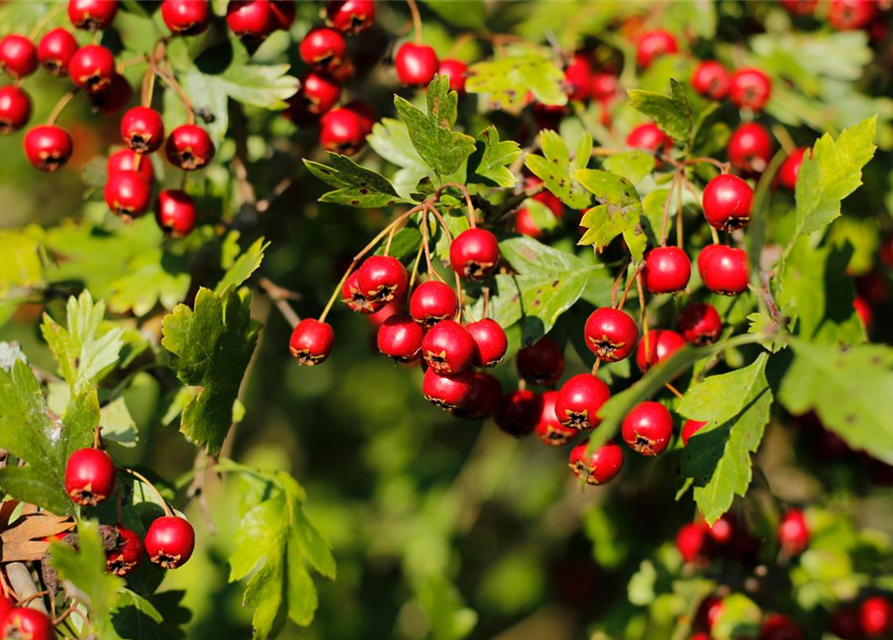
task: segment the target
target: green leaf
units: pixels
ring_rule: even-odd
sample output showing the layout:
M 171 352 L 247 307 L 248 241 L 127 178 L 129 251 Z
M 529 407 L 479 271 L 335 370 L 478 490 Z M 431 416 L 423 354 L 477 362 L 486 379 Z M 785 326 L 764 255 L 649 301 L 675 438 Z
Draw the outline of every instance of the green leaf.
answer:
M 796 339 L 790 342 L 795 358 L 782 380 L 779 396 L 780 400 L 791 413 L 801 414 L 814 409 L 824 426 L 840 435 L 853 449 L 864 450 L 872 456 L 893 465 L 893 421 L 889 420 L 893 409 L 893 349 L 883 345 L 864 344 L 852 347 L 842 347 L 812 344 Z
M 653 603 L 655 598 L 655 586 L 657 579 L 657 572 L 653 563 L 649 560 L 643 560 L 640 565 L 639 570 L 631 577 L 627 587 L 628 595 L 628 600 L 633 604 L 639 606 L 647 606 Z
M 458 94 L 454 91 L 449 91 L 449 78 L 436 76 L 429 85 L 427 95 L 427 113 L 422 111 L 403 98 L 395 96 L 395 106 L 402 120 L 406 123 L 411 141 L 421 157 L 439 178 L 455 173 L 476 148 L 473 137 L 451 130 L 456 123 Z
M 517 179 L 508 168 L 518 157 L 522 152 L 517 142 L 511 141 L 500 141 L 499 133 L 495 126 L 491 125 L 478 135 L 475 153 L 469 158 L 468 169 L 468 182 L 482 182 L 491 186 L 495 185 L 505 188 L 512 188 L 516 184 Z
M 392 183 L 399 194 L 408 200 L 420 181 L 426 177 L 434 177 L 433 173 L 414 147 L 405 123 L 399 120 L 384 117 L 380 122 L 376 123 L 367 139 L 370 147 L 380 156 L 389 162 L 401 168 L 392 176 Z
M 175 356 L 172 363 L 179 379 L 185 384 L 200 387 L 200 391 L 187 404 L 181 417 L 181 431 L 189 440 L 205 448 L 212 455 L 217 455 L 234 420 L 233 410 L 241 382 L 257 341 L 260 325 L 250 318 L 250 294 L 246 293 L 242 296 L 231 288 L 219 295 L 202 287 L 196 296 L 194 311 L 185 305 L 178 305 L 163 321 L 162 345 Z
M 237 288 L 249 278 L 259 267 L 264 257 L 264 252 L 271 245 L 262 238 L 259 238 L 241 254 L 234 262 L 217 285 L 214 290 L 217 295 L 221 294 L 229 287 Z
M 652 154 L 639 150 L 634 150 L 618 153 L 604 160 L 603 165 L 606 170 L 622 177 L 634 184 L 639 182 L 653 172 L 655 167 L 655 158 Z
M 543 155 L 529 154 L 525 160 L 525 165 L 538 177 L 545 183 L 547 189 L 569 206 L 575 209 L 584 209 L 590 205 L 590 197 L 573 176 L 577 171 L 582 169 L 585 165 L 584 159 L 578 158 L 572 163 L 567 145 L 559 135 L 551 130 L 544 130 L 541 135 Z M 591 138 L 587 132 L 581 142 L 580 149 L 585 149 L 587 139 L 591 147 Z
M 320 202 L 328 202 L 362 208 L 375 208 L 389 206 L 402 200 L 389 181 L 378 173 L 360 166 L 345 156 L 329 152 L 330 166 L 304 159 L 304 164 L 313 175 L 337 189 L 322 195 Z
M 128 409 L 124 398 L 119 397 L 101 407 L 99 421 L 102 426 L 102 435 L 103 441 L 113 455 L 120 449 L 133 449 L 139 441 L 139 432 L 136 424 Z M 52 382 L 47 385 L 46 403 L 50 411 L 57 414 L 63 413 L 71 398 L 71 389 L 65 382 Z
M 647 236 L 642 228 L 641 219 L 643 207 L 633 184 L 624 177 L 601 170 L 581 169 L 572 176 L 589 191 L 593 193 L 600 204 L 585 213 L 580 224 L 588 230 L 577 244 L 584 245 L 595 245 L 596 251 L 603 251 L 613 239 L 622 234 L 633 259 L 637 262 L 642 261 L 647 241 Z
M 34 226 L 23 230 L 13 229 L 0 230 L 0 301 L 7 297 L 12 287 L 30 287 L 40 284 L 42 280 L 42 266 L 39 253 L 40 240 L 43 235 L 39 227 Z
M 427 0 L 424 5 L 447 22 L 458 27 L 463 27 L 477 29 L 484 25 L 486 12 L 484 2 L 480 0 Z
M 473 610 L 466 607 L 458 590 L 443 575 L 430 575 L 416 581 L 415 590 L 419 600 L 428 616 L 432 629 L 432 638 L 439 640 L 460 640 L 468 636 L 472 632 L 478 621 L 477 613 Z
M 692 114 L 686 95 L 684 86 L 674 79 L 670 79 L 671 92 L 669 96 L 654 92 L 639 90 L 630 90 L 628 93 L 631 107 L 650 117 L 661 130 L 669 136 L 683 142 L 687 141 L 692 130 Z
M 474 64 L 468 70 L 469 76 L 466 82 L 466 90 L 473 94 L 487 94 L 495 108 L 520 108 L 527 103 L 527 95 L 530 91 L 538 102 L 548 105 L 563 105 L 567 103 L 567 96 L 562 87 L 564 74 L 552 51 L 544 47 L 527 46 L 518 49 L 508 56 Z
M 737 593 L 733 593 L 723 599 L 722 606 L 711 629 L 711 636 L 719 640 L 730 640 L 748 637 L 755 637 L 759 635 L 763 614 L 758 605 L 744 595 Z
M 773 397 L 764 373 L 769 354 L 761 353 L 755 362 L 748 366 L 728 373 L 709 377 L 705 381 L 690 388 L 676 410 L 687 418 L 708 422 L 705 426 L 694 435 L 683 450 L 682 474 L 695 480 L 694 498 L 708 523 L 712 524 L 731 507 L 735 495 L 744 496 L 752 478 L 751 456 L 759 447 L 765 427 L 768 422 Z

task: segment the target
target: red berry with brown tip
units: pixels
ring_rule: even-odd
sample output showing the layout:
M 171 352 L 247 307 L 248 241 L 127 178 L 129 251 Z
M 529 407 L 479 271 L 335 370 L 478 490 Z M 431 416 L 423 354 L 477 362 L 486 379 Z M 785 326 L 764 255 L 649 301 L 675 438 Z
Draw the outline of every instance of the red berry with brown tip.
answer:
M 168 189 L 160 191 L 156 202 L 155 215 L 157 224 L 164 232 L 173 237 L 184 237 L 190 234 L 195 228 L 197 216 L 197 210 L 194 200 L 183 191 L 174 189 Z
M 128 575 L 137 569 L 144 556 L 144 548 L 141 540 L 135 532 L 119 524 L 117 528 L 117 538 L 115 546 L 106 552 L 106 560 L 107 572 L 120 576 Z
M 446 59 L 439 62 L 438 74 L 449 79 L 449 86 L 450 90 L 456 91 L 461 95 L 465 93 L 465 87 L 467 76 L 468 68 L 466 64 L 458 60 L 452 59 Z
M 365 314 L 371 314 L 380 310 L 385 303 L 371 300 L 366 297 L 362 292 L 358 281 L 359 271 L 353 271 L 345 281 L 342 287 L 342 299 L 352 311 Z
M 702 281 L 710 291 L 726 295 L 735 295 L 746 290 L 749 280 L 749 268 L 747 255 L 744 250 L 722 245 L 708 245 L 701 252 L 698 258 L 698 266 Z
M 400 362 L 411 362 L 419 358 L 425 333 L 422 327 L 409 316 L 401 314 L 396 314 L 389 317 L 379 328 L 377 335 L 377 346 L 381 353 Z
M 661 403 L 647 401 L 638 404 L 626 415 L 622 423 L 621 436 L 625 443 L 636 452 L 646 456 L 659 456 L 667 447 L 672 437 L 673 428 L 672 419 L 668 410 Z
M 53 624 L 49 617 L 44 613 L 35 609 L 21 607 L 12 609 L 0 621 L 0 637 L 7 639 L 40 640 L 54 640 L 55 636 Z
M 365 260 L 358 271 L 357 282 L 361 292 L 367 299 L 380 302 L 387 302 L 394 299 L 401 299 L 407 292 L 409 281 L 409 276 L 403 264 L 394 257 L 386 256 L 371 256 Z
M 692 419 L 688 419 L 684 424 L 681 430 L 681 439 L 684 447 L 686 446 L 690 438 L 703 428 L 708 423 L 705 421 L 700 421 Z
M 473 380 L 471 392 L 466 402 L 460 408 L 452 410 L 455 417 L 477 420 L 493 417 L 499 409 L 503 396 L 501 382 L 492 374 L 475 372 L 473 376 Z
M 859 614 L 862 630 L 866 637 L 871 638 L 879 638 L 884 636 L 893 630 L 893 605 L 888 597 L 880 596 L 874 596 L 865 600 L 861 605 L 859 610 Z
M 692 86 L 696 92 L 713 100 L 722 100 L 728 95 L 731 84 L 731 78 L 727 69 L 719 62 L 715 60 L 706 60 L 699 63 L 694 72 L 692 78 Z
M 772 83 L 768 76 L 758 69 L 750 68 L 745 68 L 732 73 L 729 95 L 731 102 L 739 108 L 747 108 L 753 111 L 761 111 L 770 98 L 772 90 Z
M 802 511 L 798 509 L 792 508 L 787 511 L 779 524 L 778 535 L 780 546 L 785 553 L 790 556 L 796 556 L 801 554 L 807 549 L 810 539 L 810 531 L 804 515 Z
M 415 321 L 429 328 L 441 320 L 451 319 L 455 316 L 458 309 L 458 298 L 453 288 L 443 282 L 435 280 L 429 280 L 418 285 L 411 295 L 409 305 L 410 314 Z
M 739 177 L 729 174 L 722 174 L 710 180 L 704 190 L 702 204 L 706 220 L 713 227 L 720 230 L 732 230 L 746 226 L 750 220 L 754 193 L 750 186 Z
M 690 344 L 697 346 L 705 346 L 715 343 L 722 331 L 722 321 L 714 306 L 706 303 L 692 303 L 680 312 L 676 321 L 677 327 L 684 340 Z
M 598 411 L 611 396 L 610 389 L 607 384 L 592 374 L 586 373 L 575 375 L 563 384 L 556 399 L 556 412 L 558 419 L 564 426 L 580 430 L 592 429 L 598 426 L 601 421 L 598 417 Z
M 99 91 L 88 95 L 92 106 L 94 110 L 106 115 L 110 115 L 118 112 L 125 107 L 130 100 L 133 94 L 133 90 L 130 84 L 123 75 L 116 74 L 112 79 L 110 84 Z
M 347 55 L 347 43 L 340 31 L 326 27 L 316 27 L 308 32 L 301 41 L 299 47 L 299 53 L 302 60 L 308 65 L 316 69 L 324 71 L 332 71 L 343 65 Z
M 117 215 L 127 218 L 137 217 L 147 211 L 151 198 L 151 185 L 139 172 L 131 171 L 129 172 L 119 172 L 109 176 L 104 189 L 104 197 L 109 209 Z
M 541 412 L 541 397 L 527 389 L 520 389 L 510 393 L 503 398 L 499 409 L 495 416 L 495 420 L 499 428 L 506 433 L 515 437 L 522 437 L 528 435 L 534 431 Z
M 456 409 L 462 407 L 471 397 L 475 380 L 473 371 L 469 368 L 455 375 L 443 375 L 436 372 L 433 368 L 429 368 L 425 373 L 423 380 L 422 389 L 425 399 L 439 407 L 446 409 Z
M 819 0 L 780 0 L 780 4 L 791 14 L 795 16 L 805 16 L 812 15 L 818 5 Z
M 797 179 L 807 148 L 797 148 L 788 155 L 779 167 L 776 177 L 778 184 L 792 192 L 795 191 Z
M 13 85 L 0 86 L 0 134 L 8 134 L 22 129 L 29 121 L 31 114 L 31 101 L 27 93 L 20 87 Z
M 650 293 L 675 293 L 681 291 L 687 286 L 691 273 L 691 263 L 686 253 L 678 247 L 658 247 L 650 251 L 646 256 L 643 274 L 645 287 Z
M 546 336 L 541 338 L 536 342 L 518 351 L 516 363 L 519 375 L 529 383 L 540 385 L 552 385 L 560 378 L 564 370 L 565 364 L 564 352 L 558 343 Z
M 83 506 L 95 506 L 111 496 L 115 488 L 117 475 L 115 464 L 110 456 L 105 451 L 91 448 L 83 448 L 75 451 L 71 454 L 66 464 L 65 477 L 65 484 L 66 492 L 74 503 Z
M 500 257 L 498 242 L 494 234 L 484 229 L 475 228 L 464 231 L 455 238 L 450 247 L 450 265 L 454 271 L 463 277 L 472 280 L 479 280 L 491 274 L 497 267 Z
M 165 148 L 166 156 L 170 163 L 179 168 L 186 171 L 197 170 L 203 168 L 213 159 L 216 149 L 207 131 L 198 125 L 186 124 L 177 127 L 169 134 Z
M 305 318 L 295 327 L 290 337 L 289 348 L 291 355 L 298 360 L 299 364 L 307 366 L 313 366 L 323 363 L 330 355 L 334 345 L 335 337 L 333 328 L 327 323 L 311 318 Z
M 835 30 L 853 30 L 865 28 L 874 19 L 878 12 L 878 3 L 874 0 L 831 0 L 828 16 L 828 22 Z
M 797 624 L 789 617 L 781 614 L 772 614 L 766 618 L 761 628 L 760 640 L 804 640 L 803 633 Z
M 474 340 L 469 332 L 460 324 L 452 320 L 442 320 L 433 326 L 424 336 L 422 343 L 422 355 L 428 366 L 438 373 L 444 375 L 455 375 L 470 367 L 473 359 L 476 347 Z
M 707 558 L 707 551 L 709 547 L 709 543 L 706 527 L 701 523 L 689 523 L 682 526 L 677 533 L 675 540 L 676 546 L 684 562 L 691 562 L 702 561 Z
M 163 0 L 160 10 L 163 21 L 173 35 L 193 36 L 205 32 L 209 26 L 212 18 L 210 2 L 206 0 Z
M 163 516 L 153 521 L 146 534 L 144 542 L 146 552 L 151 562 L 165 569 L 175 569 L 186 563 L 190 558 L 194 550 L 195 542 L 194 528 L 186 519 L 175 516 Z
M 860 640 L 863 636 L 859 613 L 858 609 L 847 607 L 837 609 L 832 613 L 830 621 L 830 629 L 832 633 L 843 640 Z
M 578 434 L 577 429 L 565 426 L 559 422 L 555 409 L 558 392 L 549 390 L 542 394 L 540 403 L 541 411 L 534 430 L 540 441 L 547 445 L 558 446 L 566 444 Z
M 764 126 L 758 123 L 753 122 L 742 125 L 735 130 L 730 139 L 728 146 L 728 157 L 732 166 L 746 173 L 761 173 L 766 169 L 773 153 L 773 145 L 771 136 Z
M 615 362 L 627 358 L 632 352 L 635 347 L 638 336 L 638 328 L 634 320 L 626 313 L 620 310 L 609 308 L 602 308 L 594 310 L 587 320 L 584 329 L 584 335 L 585 341 L 590 350 L 600 359 L 606 362 Z
M 154 170 L 151 162 L 148 157 L 143 157 L 126 147 L 115 152 L 108 158 L 107 165 L 107 174 L 111 176 L 116 173 L 131 171 L 136 171 L 142 175 L 151 185 L 154 181 Z
M 669 32 L 663 29 L 657 29 L 652 31 L 645 33 L 639 38 L 636 48 L 636 57 L 638 65 L 644 68 L 648 67 L 658 58 L 668 54 L 678 53 L 678 44 L 674 36 Z
M 425 86 L 429 84 L 436 74 L 439 67 L 439 61 L 433 48 L 426 45 L 417 45 L 411 42 L 407 42 L 400 47 L 394 59 L 394 64 L 400 82 L 405 86 Z
M 77 28 L 92 31 L 104 29 L 111 25 L 117 12 L 119 4 L 118 0 L 69 0 L 67 9 L 69 18 L 73 26 Z
M 329 0 L 326 4 L 326 13 L 328 22 L 336 29 L 342 32 L 350 34 L 356 34 L 366 29 L 373 23 L 375 15 L 375 0 Z
M 611 443 L 605 445 L 590 454 L 586 452 L 590 441 L 586 440 L 572 449 L 569 459 L 569 465 L 576 477 L 590 485 L 600 485 L 608 483 L 618 475 L 623 465 L 623 451 L 619 445 Z
M 675 331 L 667 330 L 652 329 L 644 335 L 639 341 L 636 353 L 636 364 L 640 371 L 644 372 L 652 366 L 667 359 L 685 344 L 683 337 Z
M 71 136 L 63 129 L 54 125 L 42 125 L 30 129 L 25 135 L 23 143 L 26 156 L 31 164 L 37 169 L 48 172 L 56 171 L 67 163 L 73 153 L 73 144 Z
M 626 139 L 627 146 L 648 151 L 654 153 L 668 154 L 672 149 L 673 143 L 671 138 L 664 133 L 654 123 L 646 123 L 638 126 L 631 130 Z
M 492 367 L 501 362 L 505 355 L 508 348 L 507 337 L 503 328 L 496 320 L 486 318 L 470 323 L 465 326 L 475 343 L 475 349 L 472 363 L 478 367 Z
M 68 74 L 68 65 L 79 47 L 76 39 L 70 32 L 62 28 L 56 28 L 44 34 L 39 43 L 37 49 L 38 60 L 43 68 L 53 76 L 63 76 Z
M 4 72 L 14 79 L 19 80 L 32 74 L 37 68 L 39 63 L 37 49 L 31 40 L 18 34 L 11 34 L 0 39 L 0 71 Z
M 100 45 L 87 45 L 79 49 L 72 57 L 68 65 L 68 69 L 71 80 L 74 85 L 91 93 L 95 93 L 101 91 L 109 86 L 116 74 L 116 70 L 114 56 L 110 50 Z
M 346 108 L 340 108 L 328 112 L 320 120 L 320 143 L 324 149 L 346 155 L 352 155 L 361 149 L 365 143 L 365 138 L 368 133 L 363 117 L 354 110 Z
M 271 0 L 270 7 L 270 24 L 271 30 L 281 30 L 288 31 L 294 23 L 297 9 L 295 0 Z
M 267 37 L 272 29 L 272 19 L 271 4 L 269 0 L 230 0 L 227 5 L 226 14 L 226 21 L 229 28 L 238 38 L 249 40 L 261 40 Z
M 125 144 L 135 151 L 142 154 L 152 153 L 160 148 L 164 141 L 164 127 L 161 115 L 153 109 L 148 107 L 138 106 L 130 109 L 123 115 L 120 127 L 121 135 Z

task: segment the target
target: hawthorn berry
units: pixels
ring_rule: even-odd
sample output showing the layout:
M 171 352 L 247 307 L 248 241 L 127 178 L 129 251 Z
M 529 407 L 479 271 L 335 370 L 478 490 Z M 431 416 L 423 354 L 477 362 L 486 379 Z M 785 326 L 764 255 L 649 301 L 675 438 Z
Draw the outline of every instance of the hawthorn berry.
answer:
M 379 302 L 387 302 L 394 299 L 402 299 L 407 292 L 409 281 L 409 276 L 403 264 L 395 258 L 390 256 L 371 256 L 365 260 L 358 271 L 357 282 L 361 292 L 367 299 Z
M 627 146 L 648 151 L 657 154 L 667 154 L 672 150 L 673 142 L 671 138 L 664 133 L 654 123 L 646 123 L 638 126 L 631 130 L 626 139 Z
M 494 234 L 478 227 L 461 232 L 453 241 L 450 247 L 450 264 L 453 270 L 461 276 L 471 280 L 479 280 L 491 274 L 497 267 L 500 257 L 498 242 Z
M 720 230 L 733 230 L 747 225 L 750 220 L 754 193 L 750 186 L 739 177 L 729 174 L 722 174 L 710 180 L 704 189 L 702 204 L 706 220 L 713 227 Z
M 514 218 L 514 230 L 519 234 L 534 238 L 539 238 L 543 236 L 543 231 L 536 225 L 531 212 L 527 207 L 521 207 L 515 211 Z
M 156 201 L 155 214 L 157 224 L 166 233 L 173 237 L 184 237 L 189 235 L 195 228 L 197 216 L 197 210 L 194 200 L 183 191 L 174 189 L 167 189 L 160 192 Z
M 744 250 L 723 245 L 707 245 L 698 256 L 698 267 L 701 278 L 708 290 L 725 295 L 735 295 L 746 290 L 749 280 L 749 268 L 747 255 Z
M 301 365 L 312 366 L 323 363 L 330 355 L 334 345 L 335 337 L 333 328 L 327 323 L 310 318 L 305 318 L 295 327 L 290 337 L 289 348 L 291 354 Z
M 452 59 L 444 59 L 439 62 L 438 75 L 449 78 L 449 86 L 450 90 L 457 91 L 460 95 L 464 94 L 468 68 L 466 64 L 458 60 Z
M 606 362 L 615 362 L 627 358 L 632 352 L 635 347 L 638 336 L 638 328 L 631 316 L 620 310 L 609 308 L 601 308 L 594 310 L 587 320 L 584 329 L 584 336 L 586 344 L 593 353 L 600 359 Z
M 458 309 L 458 298 L 453 288 L 443 282 L 435 280 L 429 280 L 418 285 L 410 297 L 409 306 L 410 314 L 415 321 L 426 327 L 430 327 L 442 320 L 454 318 Z
M 773 147 L 772 138 L 764 126 L 755 122 L 740 125 L 731 136 L 728 146 L 728 157 L 732 166 L 746 173 L 763 173 L 772 157 Z
M 37 56 L 42 67 L 53 76 L 63 76 L 68 74 L 68 65 L 79 47 L 76 39 L 70 32 L 62 28 L 55 28 L 45 34 L 41 39 L 37 48 Z
M 186 563 L 190 558 L 193 552 L 195 544 L 194 528 L 186 519 L 175 516 L 163 516 L 154 520 L 147 531 L 144 542 L 146 552 L 151 562 L 165 569 L 175 569 Z
M 781 548 L 788 556 L 796 556 L 802 554 L 808 546 L 810 538 L 810 531 L 802 510 L 796 509 L 789 509 L 785 514 L 779 525 L 778 536 Z
M 53 172 L 64 166 L 71 157 L 73 150 L 73 143 L 70 134 L 60 127 L 53 125 L 42 125 L 30 129 L 25 135 L 23 144 L 27 159 L 37 169 L 48 172 Z
M 116 173 L 128 171 L 136 171 L 142 175 L 151 185 L 154 181 L 154 170 L 152 163 L 148 157 L 143 157 L 128 148 L 124 148 L 117 151 L 110 155 L 107 162 L 107 174 L 110 176 Z
M 31 101 L 27 93 L 20 87 L 13 85 L 0 86 L 0 134 L 8 134 L 19 130 L 27 124 L 31 115 Z
M 138 106 L 130 109 L 123 115 L 120 127 L 121 135 L 125 144 L 135 151 L 142 154 L 151 153 L 158 150 L 164 141 L 164 127 L 161 115 L 155 110 L 148 107 Z
M 288 31 L 294 23 L 296 16 L 296 5 L 295 0 L 271 0 L 270 7 L 270 24 L 271 30 L 281 30 Z
M 475 380 L 474 372 L 469 368 L 455 375 L 443 375 L 438 373 L 432 368 L 428 368 L 423 377 L 422 391 L 425 399 L 439 407 L 446 409 L 456 409 L 461 407 L 471 398 Z
M 864 327 L 866 332 L 870 332 L 873 325 L 874 315 L 872 308 L 866 299 L 862 296 L 856 295 L 853 301 L 853 306 Z
M 201 34 L 209 27 L 212 16 L 210 2 L 206 0 L 163 0 L 160 10 L 163 21 L 170 31 L 175 35 L 191 36 Z
M 66 464 L 65 477 L 65 485 L 66 491 L 72 501 L 81 506 L 95 506 L 111 496 L 115 487 L 117 475 L 115 464 L 110 456 L 103 450 L 91 448 L 83 448 L 75 451 L 70 455 Z
M 130 84 L 122 74 L 116 74 L 112 79 L 110 84 L 103 89 L 97 92 L 88 94 L 91 104 L 96 111 L 108 115 L 116 113 L 126 106 L 133 94 L 133 90 Z
M 366 29 L 373 23 L 375 15 L 375 0 L 329 0 L 326 5 L 326 13 L 329 24 L 343 33 L 356 34 Z
M 425 334 L 421 344 L 423 358 L 430 368 L 442 375 L 455 375 L 467 369 L 471 366 L 476 348 L 476 343 L 467 329 L 457 322 L 450 320 L 442 320 L 436 324 Z
M 795 16 L 805 16 L 812 15 L 818 5 L 819 0 L 780 0 L 780 4 L 791 14 Z
M 326 27 L 317 27 L 310 30 L 301 41 L 299 47 L 299 53 L 302 60 L 311 67 L 322 71 L 332 71 L 342 66 L 347 56 L 347 43 L 342 33 L 334 29 Z
M 55 636 L 53 624 L 49 617 L 44 613 L 35 609 L 21 607 L 10 610 L 0 621 L 0 637 L 11 639 L 19 638 L 27 640 L 54 640 Z
M 569 459 L 569 465 L 576 477 L 591 485 L 600 485 L 608 483 L 618 475 L 623 465 L 623 452 L 620 446 L 613 443 L 609 443 L 587 455 L 589 441 L 586 440 L 572 449 Z
M 723 599 L 717 596 L 709 596 L 700 603 L 696 615 L 697 624 L 707 629 L 708 631 L 712 631 L 723 608 Z
M 692 303 L 683 309 L 676 318 L 677 327 L 684 340 L 690 344 L 697 346 L 705 346 L 715 343 L 722 331 L 722 321 L 716 309 L 713 305 L 705 303 Z
M 592 374 L 584 373 L 574 376 L 565 382 L 560 389 L 557 396 L 555 409 L 558 419 L 562 425 L 579 430 L 588 430 L 597 427 L 600 423 L 598 416 L 598 411 L 611 396 L 610 389 L 607 384 Z
M 502 386 L 498 378 L 490 374 L 474 372 L 471 392 L 465 403 L 460 407 L 453 410 L 453 414 L 458 417 L 477 420 L 492 417 L 499 409 L 503 397 Z
M 776 175 L 776 179 L 779 184 L 790 191 L 795 191 L 797 179 L 807 148 L 797 148 L 787 156 L 780 166 Z
M 669 412 L 662 404 L 650 401 L 638 403 L 626 416 L 622 422 L 621 437 L 628 446 L 638 453 L 647 456 L 658 456 L 668 447 L 673 431 L 672 419 Z
M 375 112 L 368 104 L 360 101 L 353 101 L 344 106 L 344 109 L 351 111 L 358 117 L 362 126 L 362 138 L 368 136 L 372 131 L 377 119 Z
M 564 352 L 560 345 L 551 338 L 544 336 L 534 343 L 519 350 L 516 361 L 518 372 L 521 378 L 532 384 L 551 386 L 560 378 L 564 370 L 565 364 Z
M 362 293 L 358 281 L 359 271 L 353 271 L 345 281 L 342 287 L 342 299 L 352 311 L 365 314 L 372 314 L 380 310 L 384 303 L 376 301 L 370 300 Z
M 118 0 L 69 0 L 67 9 L 69 18 L 73 26 L 77 28 L 92 31 L 104 29 L 111 25 L 117 12 L 119 4 Z
M 874 0 L 831 0 L 828 12 L 828 22 L 835 30 L 854 30 L 864 28 L 874 19 L 878 12 L 878 3 Z
M 322 115 L 330 111 L 339 101 L 342 90 L 341 83 L 334 77 L 326 73 L 311 71 L 302 77 L 300 90 L 291 102 L 293 116 L 297 116 L 297 122 L 309 122 L 313 117 Z
M 540 441 L 547 445 L 560 446 L 568 443 L 578 433 L 576 429 L 565 426 L 558 421 L 555 407 L 558 391 L 545 391 L 541 396 L 540 406 L 541 410 L 534 431 Z
M 768 616 L 762 625 L 761 630 L 760 640 L 804 640 L 803 633 L 797 624 L 789 617 L 781 614 L 773 614 Z
M 893 630 L 893 605 L 888 597 L 882 596 L 874 596 L 866 599 L 861 605 L 859 611 L 860 624 L 864 635 L 869 638 L 879 638 L 884 636 Z
M 638 65 L 643 68 L 647 68 L 658 58 L 668 54 L 678 53 L 678 44 L 674 36 L 669 32 L 663 29 L 658 29 L 643 34 L 638 40 L 636 50 L 636 57 Z
M 560 199 L 548 190 L 544 189 L 530 198 L 547 206 L 556 218 L 562 219 L 564 212 L 564 206 Z M 543 184 L 543 180 L 535 176 L 527 176 L 524 182 L 525 188 L 528 189 Z
M 830 629 L 832 633 L 843 640 L 860 640 L 863 636 L 859 612 L 856 608 L 844 607 L 835 610 L 832 614 L 830 620 Z
M 37 49 L 30 39 L 17 34 L 11 34 L 0 39 L 0 72 L 4 72 L 14 79 L 19 80 L 32 74 L 37 68 L 39 63 Z
M 340 108 L 328 112 L 321 117 L 320 142 L 324 149 L 341 153 L 347 155 L 352 155 L 361 149 L 365 143 L 365 138 L 368 133 L 363 117 L 354 109 Z
M 591 91 L 590 87 L 591 81 L 592 68 L 589 60 L 583 53 L 575 53 L 570 63 L 565 70 L 564 82 L 567 88 L 568 99 L 575 101 L 583 101 L 589 98 Z
M 439 61 L 433 48 L 426 45 L 418 45 L 408 41 L 400 47 L 394 59 L 394 63 L 400 83 L 406 86 L 427 86 L 437 73 L 439 66 Z
M 730 544 L 734 539 L 739 528 L 736 518 L 731 513 L 725 513 L 711 525 L 707 526 L 707 531 L 713 543 L 720 546 L 725 546 Z
M 68 66 L 69 77 L 74 85 L 91 93 L 96 93 L 108 87 L 111 83 L 116 74 L 116 70 L 114 56 L 110 50 L 103 46 L 90 44 L 78 49 L 72 57 Z
M 719 62 L 715 60 L 706 60 L 699 63 L 694 72 L 692 78 L 692 86 L 696 92 L 713 100 L 722 100 L 728 95 L 731 84 L 731 78 L 727 69 Z
M 705 421 L 701 421 L 690 419 L 683 424 L 681 431 L 681 439 L 684 447 L 686 446 L 690 438 L 703 428 L 708 423 Z
M 0 593 L 0 625 L 2 625 L 2 621 L 5 616 L 16 607 L 13 601 L 1 592 Z
M 215 154 L 215 147 L 207 131 L 198 125 L 190 124 L 177 126 L 168 136 L 165 148 L 166 157 L 171 164 L 185 171 L 189 171 L 201 169 L 211 161 Z
M 227 5 L 226 14 L 226 21 L 229 28 L 238 38 L 249 40 L 261 40 L 267 37 L 272 29 L 272 13 L 270 0 L 230 0 Z
M 685 344 L 683 337 L 675 331 L 652 329 L 640 338 L 636 353 L 636 364 L 640 371 L 644 372 L 652 366 L 661 362 L 668 358 Z
M 646 255 L 643 275 L 645 288 L 651 293 L 675 293 L 681 291 L 687 286 L 691 273 L 691 263 L 686 253 L 678 247 L 658 247 L 653 249 Z
M 109 209 L 117 215 L 127 218 L 137 217 L 147 211 L 151 198 L 151 187 L 149 183 L 140 173 L 133 171 L 119 172 L 109 176 L 104 189 L 104 197 Z
M 515 437 L 525 436 L 533 432 L 536 427 L 538 419 L 541 414 L 541 406 L 542 398 L 529 389 L 520 389 L 503 396 L 499 409 L 494 417 L 497 425 L 504 432 Z
M 678 551 L 684 562 L 690 562 L 703 561 L 708 557 L 709 541 L 707 534 L 707 530 L 703 523 L 687 523 L 680 528 L 676 535 L 675 542 Z
M 391 316 L 379 327 L 377 335 L 377 345 L 380 352 L 400 362 L 411 362 L 417 360 L 421 351 L 423 338 L 425 334 L 424 329 L 409 316 L 402 314 L 396 314 Z
M 128 575 L 137 569 L 144 556 L 144 550 L 142 542 L 135 532 L 119 524 L 116 528 L 117 532 L 116 546 L 106 552 L 106 564 L 108 572 L 120 576 Z
M 747 108 L 753 111 L 761 111 L 770 98 L 772 90 L 771 81 L 767 75 L 758 69 L 750 68 L 745 68 L 732 73 L 729 95 L 731 102 L 739 108 Z
M 492 367 L 497 365 L 504 357 L 508 347 L 507 338 L 504 330 L 500 324 L 493 319 L 485 318 L 465 325 L 465 327 L 475 342 L 475 348 L 472 362 L 475 367 Z
M 381 326 L 389 317 L 396 314 L 405 312 L 403 300 L 393 300 L 386 303 L 376 303 L 375 310 L 364 315 L 371 326 L 376 328 Z

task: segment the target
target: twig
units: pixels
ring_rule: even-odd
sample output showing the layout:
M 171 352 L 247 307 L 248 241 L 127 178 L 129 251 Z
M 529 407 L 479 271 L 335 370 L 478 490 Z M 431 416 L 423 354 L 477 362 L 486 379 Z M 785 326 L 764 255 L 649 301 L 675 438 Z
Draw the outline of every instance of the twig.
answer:
M 287 301 L 300 299 L 300 295 L 277 285 L 266 277 L 262 277 L 257 280 L 259 286 L 275 305 L 280 312 L 293 328 L 300 322 L 300 318 Z

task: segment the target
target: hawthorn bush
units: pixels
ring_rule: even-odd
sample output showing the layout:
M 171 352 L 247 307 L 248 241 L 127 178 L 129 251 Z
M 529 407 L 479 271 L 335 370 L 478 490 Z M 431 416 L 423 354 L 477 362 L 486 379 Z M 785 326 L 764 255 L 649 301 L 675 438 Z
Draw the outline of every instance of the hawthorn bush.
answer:
M 0 228 L 0 637 L 7 639 L 304 638 L 687 640 L 846 640 L 893 637 L 893 357 L 889 289 L 893 266 L 893 111 L 888 0 L 581 2 L 195 0 L 0 2 Z

